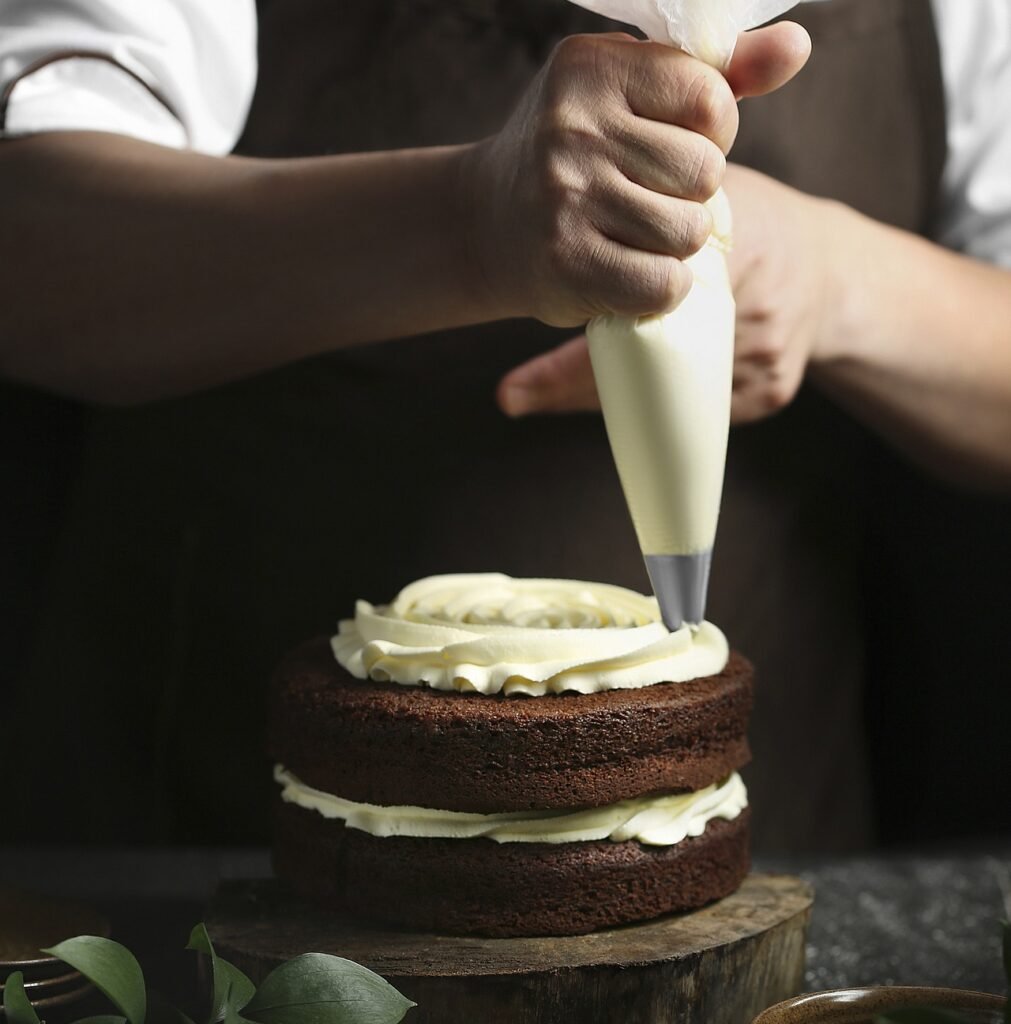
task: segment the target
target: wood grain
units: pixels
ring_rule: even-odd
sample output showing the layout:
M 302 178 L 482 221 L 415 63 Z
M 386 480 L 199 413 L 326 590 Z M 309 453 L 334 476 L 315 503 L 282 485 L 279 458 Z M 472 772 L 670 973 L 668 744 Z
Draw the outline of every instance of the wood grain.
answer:
M 357 961 L 379 973 L 419 1004 L 406 1018 L 407 1024 L 676 1024 L 749 1024 L 761 1009 L 799 992 L 803 981 L 805 933 L 812 900 L 811 887 L 795 877 L 752 874 L 735 894 L 696 912 L 582 936 L 552 938 L 492 939 L 400 932 L 324 912 L 289 898 L 273 881 L 226 883 L 210 909 L 206 923 L 218 951 L 259 982 L 276 964 L 306 951 L 328 952 Z

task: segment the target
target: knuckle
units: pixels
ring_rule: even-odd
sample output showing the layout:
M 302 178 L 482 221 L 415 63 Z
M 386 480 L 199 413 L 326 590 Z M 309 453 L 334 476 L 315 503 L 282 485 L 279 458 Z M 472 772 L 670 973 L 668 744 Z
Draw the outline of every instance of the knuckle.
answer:
M 574 59 L 575 54 L 579 47 L 577 36 L 569 36 L 561 39 L 554 46 L 546 65 L 548 78 L 556 76 L 562 72 L 568 62 Z
M 560 147 L 554 144 L 549 137 L 550 131 L 546 132 L 535 163 L 534 171 L 537 183 L 544 192 L 551 198 L 556 200 L 565 195 L 567 181 L 569 176 L 567 162 Z
M 697 66 L 693 71 L 686 87 L 686 98 L 687 112 L 692 127 L 724 149 L 736 134 L 737 118 L 736 104 L 725 80 L 715 71 L 703 66 Z
M 540 113 L 536 123 L 534 138 L 537 153 L 542 155 L 562 151 L 567 147 L 571 128 L 568 106 L 564 101 L 548 103 Z
M 583 59 L 587 53 L 593 49 L 594 41 L 592 35 L 576 33 L 565 37 L 558 41 L 553 50 L 553 61 L 579 60 Z
M 537 201 L 549 217 L 559 217 L 579 206 L 588 188 L 586 172 L 572 156 L 570 149 L 566 145 L 545 143 L 539 147 L 538 155 L 534 163 L 532 186 L 537 196 Z
M 755 341 L 749 355 L 750 360 L 757 365 L 767 369 L 771 369 L 777 366 L 782 360 L 786 350 L 786 345 L 782 338 L 767 330 Z
M 557 43 L 541 73 L 540 101 L 549 110 L 565 103 L 574 91 L 574 82 L 585 59 L 580 52 L 581 46 L 575 41 L 578 37 L 567 37 Z
M 689 186 L 692 191 L 692 197 L 705 201 L 712 197 L 721 186 L 726 170 L 726 158 L 718 147 L 709 143 L 704 143 L 697 148 L 692 166 L 689 172 Z
M 782 387 L 771 387 L 765 392 L 763 404 L 767 413 L 774 413 L 783 410 L 789 403 L 790 397 Z
M 599 58 L 600 42 L 591 35 L 577 35 L 566 36 L 556 44 L 549 59 L 547 75 L 548 81 L 556 86 L 563 84 L 567 86 L 572 76 L 585 74 L 596 66 Z
M 623 313 L 629 313 L 631 304 L 623 302 L 634 280 L 628 271 L 627 263 L 606 238 L 599 235 L 585 235 L 579 242 L 574 252 L 574 257 L 561 279 L 570 290 L 584 295 L 590 307 L 596 310 Z
M 696 253 L 704 247 L 712 232 L 712 218 L 707 208 L 700 204 L 693 204 L 687 231 L 686 242 L 692 253 Z
M 669 258 L 656 258 L 650 261 L 647 272 L 642 275 L 641 301 L 649 306 L 640 312 L 654 313 L 665 312 L 676 307 L 683 299 L 690 287 L 685 269 L 677 260 Z
M 578 187 L 593 166 L 601 145 L 600 135 L 595 126 L 582 123 L 564 108 L 559 107 L 545 112 L 537 126 L 535 138 L 535 165 L 540 183 L 547 186 L 569 188 Z
M 711 214 L 701 203 L 682 202 L 674 226 L 672 243 L 673 255 L 683 259 L 697 253 L 706 243 L 711 233 Z
M 603 261 L 603 243 L 596 241 L 588 232 L 579 228 L 573 217 L 564 212 L 552 219 L 545 247 L 545 257 L 546 269 L 552 278 L 565 285 L 580 288 L 584 282 Z
M 707 135 L 720 123 L 722 116 L 721 104 L 722 94 L 718 89 L 713 75 L 705 68 L 697 67 L 692 74 L 687 86 L 688 111 L 691 117 L 693 125 Z
M 763 398 L 763 403 L 767 411 L 771 413 L 780 411 L 790 404 L 796 392 L 796 387 L 791 380 L 782 375 L 776 375 L 768 380 L 764 389 Z
M 740 123 L 739 118 L 739 109 L 731 94 L 729 106 L 728 105 L 720 143 L 721 150 L 725 152 L 729 152 L 735 142 L 738 132 Z

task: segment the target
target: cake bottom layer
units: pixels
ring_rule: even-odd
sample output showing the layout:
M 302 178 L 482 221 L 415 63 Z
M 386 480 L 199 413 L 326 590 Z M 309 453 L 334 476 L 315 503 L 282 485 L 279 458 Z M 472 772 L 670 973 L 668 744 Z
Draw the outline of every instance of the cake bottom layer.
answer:
M 749 810 L 732 820 L 713 819 L 703 834 L 671 846 L 646 846 L 637 842 L 499 843 L 486 839 L 377 838 L 341 822 L 278 800 L 274 850 L 275 873 L 298 894 L 339 910 L 418 930 L 499 937 L 579 934 L 696 908 L 732 893 L 749 871 Z

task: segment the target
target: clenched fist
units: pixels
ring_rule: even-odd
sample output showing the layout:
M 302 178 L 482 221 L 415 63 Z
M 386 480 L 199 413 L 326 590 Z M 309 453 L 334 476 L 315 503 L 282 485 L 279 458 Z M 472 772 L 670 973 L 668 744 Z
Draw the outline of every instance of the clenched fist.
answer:
M 739 122 L 735 97 L 769 91 L 792 77 L 805 61 L 810 46 L 806 34 L 796 26 L 785 24 L 745 35 L 727 76 L 676 50 L 620 34 L 570 37 L 561 43 L 529 89 L 504 130 L 472 149 L 463 167 L 472 224 L 471 251 L 488 293 L 488 300 L 499 316 L 532 316 L 555 326 L 581 325 L 595 315 L 610 312 L 632 315 L 664 312 L 677 306 L 691 286 L 691 274 L 682 261 L 703 247 L 712 225 L 705 203 L 721 185 Z
M 846 277 L 846 263 L 852 246 L 842 246 L 841 240 L 848 237 L 848 221 L 835 204 L 808 196 L 756 172 L 731 164 L 727 174 L 726 190 L 734 209 L 734 247 L 728 260 L 736 302 L 736 322 L 732 406 L 732 419 L 736 424 L 760 419 L 784 408 L 793 399 L 811 363 L 832 355 L 837 321 L 846 309 L 837 283 Z M 600 409 L 585 337 L 579 336 L 515 369 L 500 383 L 499 404 L 511 415 Z M 825 245 L 826 237 L 835 240 L 831 247 Z

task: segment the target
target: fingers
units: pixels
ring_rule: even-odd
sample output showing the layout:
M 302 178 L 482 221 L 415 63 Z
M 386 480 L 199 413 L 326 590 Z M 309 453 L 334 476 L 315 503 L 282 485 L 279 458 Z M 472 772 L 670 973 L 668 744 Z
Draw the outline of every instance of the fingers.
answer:
M 775 25 L 745 33 L 740 36 L 735 54 L 726 73 L 727 82 L 737 98 L 764 95 L 777 89 L 791 80 L 805 65 L 811 53 L 811 41 L 807 32 L 799 25 L 789 22 L 782 22 Z
M 721 185 L 727 168 L 726 158 L 715 144 L 701 135 L 679 127 L 660 124 L 628 116 L 619 120 L 609 128 L 614 151 L 614 163 L 630 181 L 652 191 L 702 203 L 710 199 Z
M 692 284 L 692 271 L 681 262 L 702 248 L 712 226 L 705 204 L 721 185 L 727 169 L 725 156 L 738 130 L 736 94 L 753 95 L 776 87 L 798 71 L 807 55 L 808 36 L 797 26 L 780 25 L 742 38 L 731 72 L 731 85 L 718 71 L 669 47 L 637 41 L 623 35 L 570 37 L 560 43 L 500 134 L 475 147 L 467 166 L 474 185 L 468 189 L 477 259 L 497 308 L 557 325 L 575 325 L 601 313 L 642 315 L 675 309 Z
M 805 344 L 804 332 L 788 328 L 784 315 L 785 310 L 780 309 L 778 315 L 765 315 L 756 320 L 738 318 L 735 345 L 731 417 L 733 423 L 746 423 L 765 418 L 782 410 L 792 402 L 802 383 L 810 351 Z
M 580 103 L 580 96 L 572 92 L 573 83 L 579 84 L 580 92 L 596 93 L 594 110 L 616 104 L 625 108 L 637 117 L 683 128 L 702 134 L 725 152 L 729 150 L 737 131 L 738 117 L 734 95 L 724 76 L 718 71 L 671 47 L 612 35 L 604 36 L 581 35 L 568 37 L 559 43 L 546 70 L 545 97 L 549 104 L 569 106 Z
M 615 44 L 623 61 L 624 93 L 631 111 L 638 117 L 677 126 L 698 133 L 711 141 L 724 153 L 729 152 L 738 131 L 738 113 L 734 95 L 725 77 L 717 70 L 681 52 L 660 44 L 642 43 L 635 44 Z
M 703 248 L 712 231 L 712 217 L 708 208 L 700 203 L 687 201 L 656 193 L 626 180 L 619 175 L 613 175 L 603 198 L 594 206 L 594 224 L 602 234 L 621 245 L 646 252 L 686 259 Z
M 562 254 L 556 265 L 556 271 L 566 279 L 575 294 L 592 298 L 589 308 L 584 306 L 584 315 L 576 321 L 555 321 L 555 326 L 569 326 L 608 313 L 630 316 L 660 314 L 676 308 L 689 292 L 694 279 L 691 269 L 679 259 L 640 250 L 616 241 L 597 232 L 578 241 L 576 251 L 570 254 Z
M 502 411 L 512 418 L 535 413 L 591 411 L 600 409 L 585 336 L 580 335 L 510 371 L 500 382 L 496 392 L 496 399 Z
M 764 418 L 772 411 L 763 397 L 761 374 L 755 367 L 735 364 L 733 379 L 731 406 L 731 422 L 734 426 L 755 422 Z

